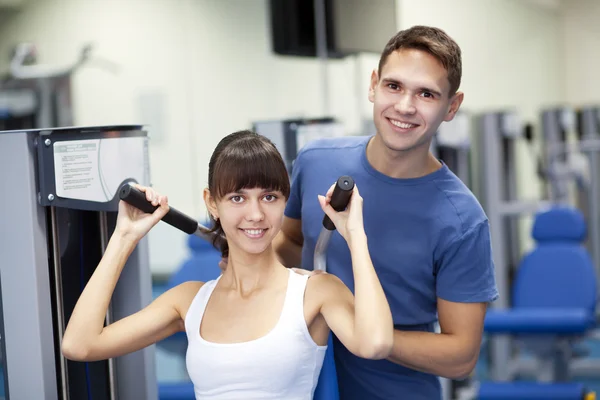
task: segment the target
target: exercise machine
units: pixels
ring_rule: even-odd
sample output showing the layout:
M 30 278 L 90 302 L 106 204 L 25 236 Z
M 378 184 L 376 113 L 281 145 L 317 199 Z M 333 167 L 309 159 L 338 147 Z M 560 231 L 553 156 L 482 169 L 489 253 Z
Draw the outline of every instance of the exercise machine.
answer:
M 511 282 L 520 259 L 519 240 L 517 218 L 537 212 L 544 204 L 538 201 L 523 201 L 518 198 L 516 188 L 516 149 L 517 141 L 522 140 L 524 131 L 517 113 L 511 109 L 502 111 L 483 113 L 477 117 L 477 152 L 479 157 L 478 164 L 480 173 L 478 197 L 489 219 L 491 238 L 499 297 L 492 305 L 493 309 L 503 310 L 510 307 Z M 491 339 L 490 360 L 491 377 L 495 381 L 507 381 L 510 377 L 511 339 L 505 335 Z
M 500 298 L 494 303 L 486 316 L 484 331 L 490 343 L 490 381 L 482 383 L 477 394 L 478 399 L 546 398 L 559 395 L 566 399 L 582 399 L 591 394 L 582 384 L 570 382 L 570 378 L 588 368 L 581 358 L 580 350 L 576 345 L 591 333 L 595 323 L 596 302 L 595 297 L 596 285 L 591 257 L 581 245 L 586 236 L 585 223 L 580 211 L 568 204 L 568 185 L 573 178 L 579 176 L 565 159 L 563 150 L 557 151 L 552 141 L 546 144 L 545 162 L 538 172 L 551 183 L 546 200 L 526 202 L 507 196 L 511 189 L 499 176 L 513 177 L 516 166 L 510 155 L 501 153 L 508 148 L 500 143 L 503 137 L 520 138 L 524 133 L 513 111 L 483 114 L 480 119 L 481 135 L 482 201 L 490 222 L 492 246 Z M 509 226 L 504 223 L 506 219 L 534 213 L 532 236 L 537 246 L 523 257 L 519 257 L 511 274 L 508 246 L 515 239 L 507 235 Z M 559 138 L 560 131 L 554 123 L 558 120 L 565 124 L 569 119 L 551 112 L 542 114 L 542 126 L 544 137 Z M 533 356 L 524 359 L 522 350 L 528 352 Z M 515 382 L 516 378 L 532 380 Z M 507 168 L 514 171 L 500 173 Z
M 538 245 L 523 257 L 516 275 L 511 293 L 511 308 L 488 311 L 484 330 L 488 336 L 507 335 L 513 339 L 518 348 L 530 352 L 534 357 L 529 360 L 535 369 L 529 372 L 527 380 L 522 374 L 524 370 L 523 360 L 518 358 L 506 365 L 513 377 L 520 377 L 518 381 L 484 382 L 480 385 L 477 399 L 482 400 L 507 399 L 540 399 L 557 398 L 569 400 L 595 399 L 595 394 L 582 383 L 573 380 L 573 363 L 581 353 L 578 347 L 581 341 L 590 335 L 596 324 L 596 298 L 597 286 L 592 258 L 582 244 L 586 234 L 586 226 L 582 213 L 577 208 L 567 205 L 556 204 L 536 214 L 532 235 Z
M 90 44 L 82 47 L 78 56 L 73 62 L 58 66 L 54 65 L 37 64 L 37 47 L 32 43 L 20 43 L 16 47 L 10 63 L 8 76 L 0 81 L 0 130 L 10 130 L 70 126 L 74 125 L 72 102 L 72 76 L 84 66 L 93 64 L 112 74 L 117 71 L 117 66 L 110 61 L 92 57 L 93 48 Z
M 34 91 L 27 89 L 14 89 L 10 90 L 0 90 L 0 130 L 30 129 L 35 127 L 35 110 L 37 106 L 36 96 Z
M 279 151 L 283 158 L 289 173 L 291 174 L 293 164 L 298 153 L 307 143 L 320 138 L 344 136 L 344 132 L 343 125 L 337 122 L 334 118 L 326 117 L 327 118 L 304 119 L 292 119 L 269 121 L 258 121 L 253 124 L 253 130 L 257 133 L 271 140 Z
M 63 332 L 79 296 L 101 258 L 115 226 L 119 199 L 117 193 L 122 183 L 134 181 L 145 185 L 149 185 L 148 136 L 141 126 L 94 126 L 0 131 L 0 185 L 6 189 L 0 200 L 0 292 L 1 305 L 0 332 L 1 361 L 6 399 L 80 400 L 157 399 L 154 347 L 150 347 L 122 357 L 98 362 L 73 362 L 63 357 L 60 346 Z M 107 324 L 136 312 L 152 301 L 151 275 L 149 268 L 147 242 L 144 238 L 130 257 L 118 283 L 106 319 Z
M 600 206 L 598 202 L 600 198 L 600 107 L 588 106 L 576 110 L 570 107 L 559 107 L 543 110 L 542 115 L 543 126 L 544 168 L 548 194 L 552 200 L 558 203 L 575 204 L 583 213 L 587 222 L 588 234 L 586 245 L 594 260 L 596 266 L 597 276 L 600 276 Z
M 471 188 L 473 187 L 473 176 L 471 166 L 472 129 L 470 115 L 461 111 L 457 113 L 452 121 L 442 123 L 432 141 L 430 148 L 431 153 L 445 163 L 451 171 L 455 173 L 464 184 Z

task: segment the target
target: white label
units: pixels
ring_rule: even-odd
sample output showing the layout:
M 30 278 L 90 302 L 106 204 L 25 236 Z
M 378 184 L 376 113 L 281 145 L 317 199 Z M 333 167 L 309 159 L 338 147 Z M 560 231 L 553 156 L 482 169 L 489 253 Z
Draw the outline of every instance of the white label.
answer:
M 54 143 L 54 158 L 56 193 L 58 197 L 100 202 L 109 202 L 115 197 L 120 186 L 125 180 L 133 179 L 141 184 L 149 185 L 149 174 L 147 150 L 147 137 L 124 137 L 122 138 L 111 138 L 86 140 L 60 141 Z

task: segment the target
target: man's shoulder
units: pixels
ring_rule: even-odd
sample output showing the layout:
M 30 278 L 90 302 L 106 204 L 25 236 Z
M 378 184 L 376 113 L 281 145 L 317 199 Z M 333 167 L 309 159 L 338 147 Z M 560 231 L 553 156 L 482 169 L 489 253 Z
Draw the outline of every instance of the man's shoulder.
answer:
M 436 180 L 436 186 L 440 194 L 437 209 L 443 217 L 441 221 L 455 226 L 457 235 L 463 235 L 469 231 L 483 224 L 487 223 L 487 216 L 481 204 L 470 188 L 453 173 L 450 170 L 442 179 Z
M 334 152 L 341 151 L 345 151 L 353 149 L 361 149 L 369 139 L 367 136 L 342 136 L 340 137 L 320 138 L 309 142 L 299 151 L 298 158 L 305 157 L 318 157 L 327 156 Z

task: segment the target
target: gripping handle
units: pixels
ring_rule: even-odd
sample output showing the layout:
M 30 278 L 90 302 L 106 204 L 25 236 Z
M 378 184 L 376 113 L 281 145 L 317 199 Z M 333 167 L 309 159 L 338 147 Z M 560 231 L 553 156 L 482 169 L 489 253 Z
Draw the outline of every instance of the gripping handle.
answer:
M 342 211 L 346 208 L 348 204 L 355 185 L 354 180 L 349 176 L 345 175 L 340 177 L 337 181 L 333 191 L 331 199 L 330 204 L 334 210 L 338 211 Z M 332 231 L 335 230 L 335 225 L 326 214 L 323 220 L 323 227 L 328 230 Z
M 119 195 L 120 199 L 137 208 L 147 213 L 153 213 L 158 207 L 151 204 L 146 198 L 145 193 L 139 190 L 127 182 L 119 190 Z M 169 212 L 161 220 L 184 232 L 190 234 L 194 234 L 198 229 L 199 225 L 197 221 L 172 207 L 171 206 Z

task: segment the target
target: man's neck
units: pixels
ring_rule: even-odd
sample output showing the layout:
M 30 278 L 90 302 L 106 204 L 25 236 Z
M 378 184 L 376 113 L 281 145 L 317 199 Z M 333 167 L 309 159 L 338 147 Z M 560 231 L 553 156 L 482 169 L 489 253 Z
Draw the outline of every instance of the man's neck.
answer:
M 376 135 L 369 141 L 366 151 L 367 159 L 371 166 L 379 172 L 392 178 L 401 179 L 418 178 L 429 174 L 439 169 L 442 165 L 429 150 L 429 144 L 425 144 L 419 147 L 404 151 L 396 151 L 389 148 L 381 141 L 380 137 Z

